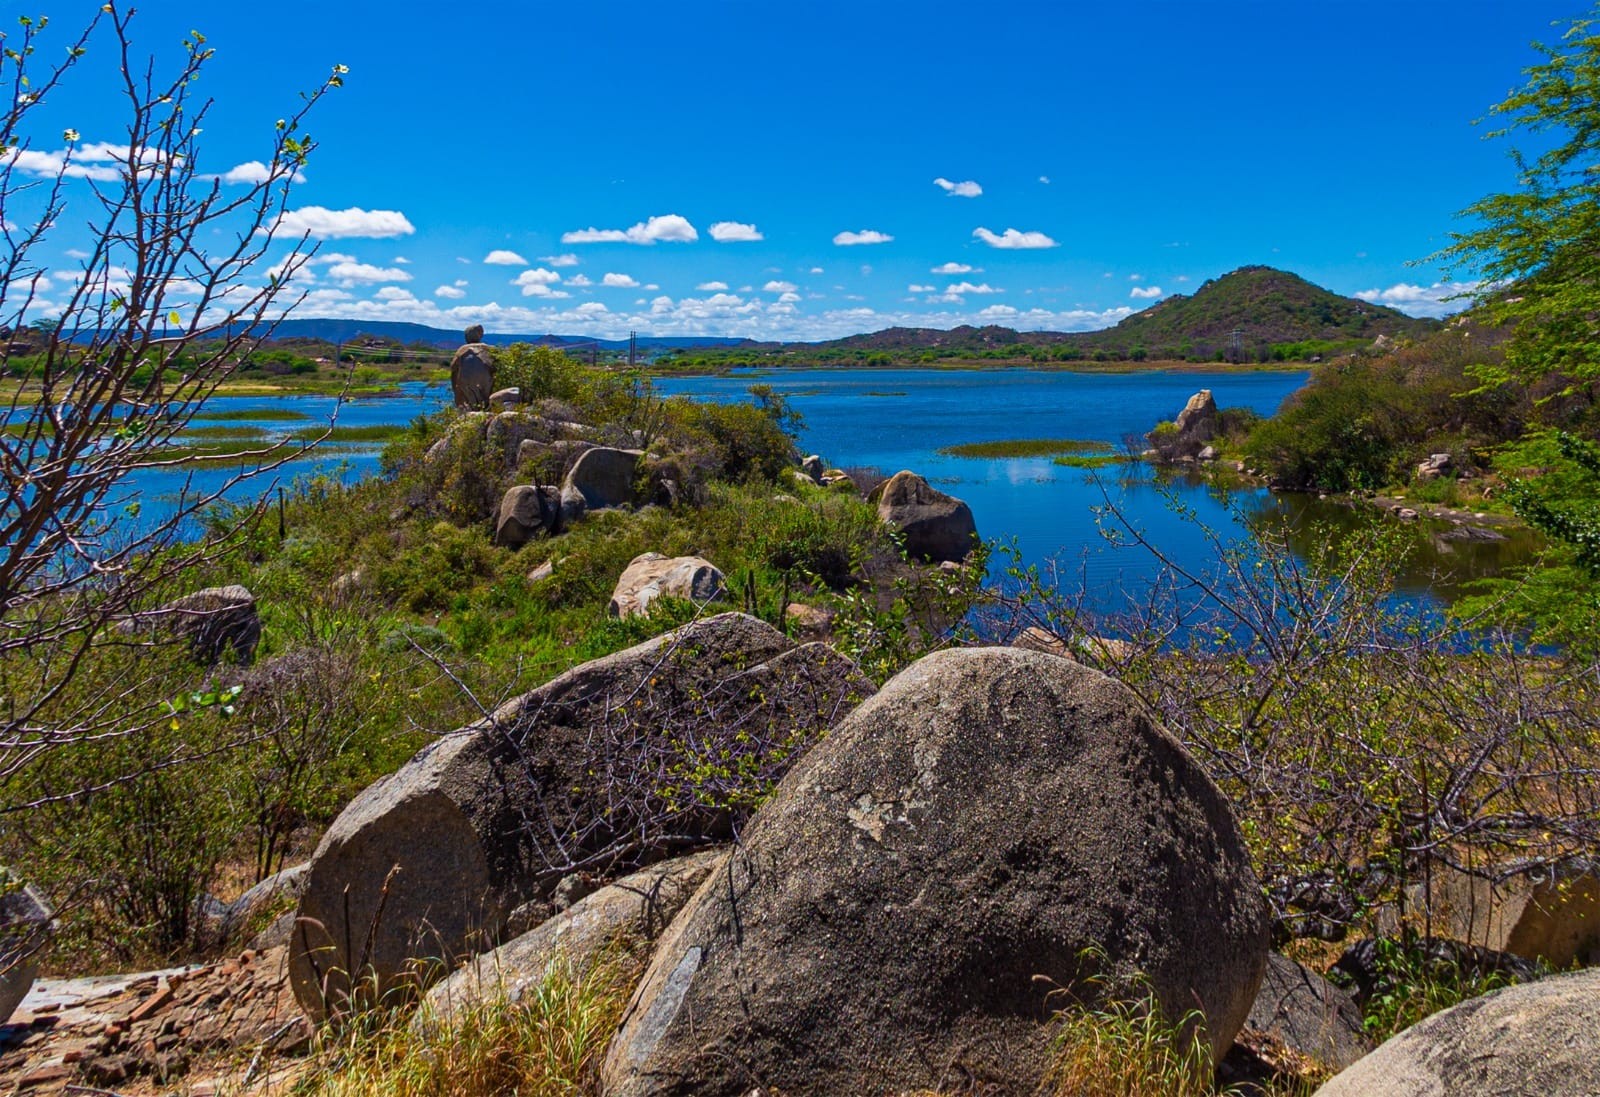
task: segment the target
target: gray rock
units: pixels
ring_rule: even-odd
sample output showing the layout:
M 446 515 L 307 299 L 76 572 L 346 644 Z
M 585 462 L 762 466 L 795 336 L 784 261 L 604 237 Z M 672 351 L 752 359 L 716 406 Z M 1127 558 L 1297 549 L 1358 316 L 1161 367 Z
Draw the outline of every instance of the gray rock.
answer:
M 575 488 L 565 485 L 560 492 L 560 520 L 558 528 L 564 531 L 583 518 L 588 509 L 586 500 L 583 494 Z
M 301 863 L 281 871 L 260 881 L 223 909 L 220 920 L 219 939 L 223 944 L 230 942 L 272 907 L 298 900 L 305 884 L 308 867 L 308 863 Z
M 1228 1047 L 1251 1008 L 1266 960 L 1269 918 L 1229 804 L 1185 750 L 1154 722 L 1129 690 L 1096 671 L 1042 653 L 993 648 L 946 650 L 915 663 L 844 720 L 791 771 L 744 832 L 736 849 L 668 929 L 611 1047 L 601 1076 L 610 1097 L 650 1094 L 743 1095 L 757 1079 L 765 1091 L 826 1094 L 889 1093 L 943 1088 L 951 1078 L 983 1078 L 985 1094 L 1033 1094 L 1050 1055 L 1049 1017 L 1061 989 L 1090 993 L 1089 968 L 1113 978 L 1142 970 L 1169 1016 L 1203 1008 L 1214 1054 Z
M 1201 445 L 1215 438 L 1218 425 L 1218 410 L 1211 390 L 1204 389 L 1191 396 L 1175 421 L 1180 439 L 1196 444 L 1195 454 Z
M 541 534 L 554 532 L 559 524 L 561 511 L 559 491 L 553 486 L 533 486 L 523 485 L 509 488 L 503 497 L 497 512 L 494 537 L 495 544 L 513 548 L 522 546 Z
M 578 870 L 607 879 L 702 844 L 725 840 L 748 809 L 750 782 L 777 779 L 797 752 L 873 689 L 849 660 L 818 644 L 794 648 L 776 629 L 743 614 L 725 614 L 698 621 L 621 652 L 581 665 L 501 707 L 493 716 L 433 742 L 399 770 L 360 793 L 329 827 L 312 859 L 290 955 L 290 976 L 302 1007 L 314 1018 L 345 1009 L 353 998 L 410 993 L 467 957 L 497 943 L 510 912 L 528 901 L 548 899 L 560 878 Z M 701 758 L 715 760 L 728 774 L 708 790 L 709 804 L 688 789 L 663 799 Z M 362 973 L 359 993 L 352 995 L 352 971 Z
M 648 614 L 651 602 L 664 595 L 704 604 L 725 594 L 725 580 L 722 572 L 708 561 L 696 556 L 668 558 L 658 553 L 648 552 L 634 558 L 619 577 L 608 605 L 608 613 L 615 618 Z
M 485 428 L 485 440 L 490 451 L 498 453 L 508 462 L 521 457 L 521 447 L 531 442 L 548 442 L 551 436 L 547 421 L 520 411 L 505 411 L 489 416 Z
M 581 974 L 610 950 L 633 952 L 650 946 L 716 866 L 725 861 L 725 850 L 704 851 L 646 868 L 590 893 L 540 926 L 479 957 L 432 988 L 425 997 L 416 1022 L 425 1027 L 448 1022 L 479 1000 L 501 993 L 512 1004 L 520 1001 L 529 985 L 537 985 L 551 963 L 563 960 Z
M 54 930 L 54 910 L 46 899 L 32 886 L 22 882 L 0 866 L 0 1024 L 4 1023 L 27 995 L 35 980 L 41 955 L 48 945 Z
M 508 387 L 493 392 L 489 398 L 490 403 L 505 406 L 510 406 L 523 403 L 524 399 L 521 388 L 515 387 Z
M 1502 1097 L 1527 1094 L 1542 1097 L 1591 1097 L 1600 1091 L 1600 969 L 1590 969 L 1500 990 L 1446 1009 L 1399 1033 L 1317 1090 L 1316 1097 Z
M 138 614 L 121 626 L 124 631 L 168 634 L 186 640 L 195 659 L 206 664 L 217 662 L 225 656 L 236 662 L 247 663 L 253 659 L 261 635 L 261 623 L 254 595 L 242 585 L 231 585 L 203 589 L 173 600 L 155 610 Z
M 475 324 L 466 328 L 464 332 L 464 342 L 469 344 L 482 343 L 484 336 L 484 327 L 480 324 Z
M 550 456 L 564 463 L 569 462 L 586 450 L 595 448 L 595 443 L 577 439 L 559 439 L 552 441 L 543 441 L 531 438 L 520 441 L 517 451 L 517 460 L 519 464 L 530 461 L 535 461 Z
M 1600 865 L 1583 858 L 1562 865 L 1533 867 L 1505 871 L 1501 880 L 1493 881 L 1437 865 L 1431 871 L 1434 931 L 1476 947 L 1547 962 L 1553 967 L 1600 964 Z
M 491 348 L 480 342 L 470 342 L 457 350 L 450 363 L 451 384 L 455 407 L 459 409 L 481 409 L 488 406 L 493 390 L 493 364 Z
M 805 457 L 801 464 L 801 471 L 813 481 L 820 485 L 826 466 L 821 456 L 816 454 Z
M 642 451 L 595 447 L 582 452 L 567 475 L 562 490 L 572 489 L 582 495 L 589 510 L 636 504 L 641 501 L 638 496 L 637 483 L 640 478 Z
M 1365 1033 L 1361 1011 L 1352 996 L 1307 967 L 1272 952 L 1259 991 L 1247 1017 L 1246 1027 L 1272 1036 L 1280 1043 L 1335 1070 L 1344 1069 L 1371 1050 L 1371 1043 Z
M 879 519 L 901 530 L 907 554 L 930 561 L 961 561 L 976 544 L 977 532 L 970 508 L 965 502 L 934 489 L 920 476 L 909 471 L 901 471 L 874 489 L 871 499 L 877 503 Z

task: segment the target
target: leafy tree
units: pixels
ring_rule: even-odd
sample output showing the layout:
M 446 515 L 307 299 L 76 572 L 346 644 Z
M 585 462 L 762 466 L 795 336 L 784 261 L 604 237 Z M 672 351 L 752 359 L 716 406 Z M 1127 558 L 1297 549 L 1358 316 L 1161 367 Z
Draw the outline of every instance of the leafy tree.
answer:
M 175 467 L 172 441 L 291 304 L 286 283 L 309 257 L 303 237 L 269 274 L 262 263 L 277 240 L 293 182 L 316 145 L 301 127 L 311 108 L 344 78 L 342 65 L 269 132 L 260 181 L 236 185 L 204 173 L 199 139 L 209 107 L 196 85 L 213 52 L 196 31 L 184 43 L 186 53 L 167 78 L 135 56 L 130 29 L 132 10 L 106 2 L 54 65 L 36 59 L 34 50 L 48 40 L 46 19 L 21 17 L 0 46 L 0 330 L 40 332 L 28 378 L 8 388 L 0 413 L 0 671 L 0 812 L 27 805 L 6 782 L 66 745 L 154 731 L 165 722 L 161 700 L 135 665 L 124 679 L 73 689 L 74 678 L 97 646 L 130 642 L 114 627 L 161 596 L 173 580 L 227 551 L 244 519 L 185 544 L 214 504 L 249 475 L 279 466 L 298 450 L 262 447 L 257 467 L 183 484 L 163 515 L 140 514 L 135 477 Z M 124 144 L 85 143 L 75 129 L 45 131 L 41 109 L 95 44 L 105 39 L 120 65 Z M 52 238 L 70 232 L 76 244 L 88 226 L 87 256 L 78 270 L 47 270 L 41 256 L 66 250 Z M 8 371 L 10 342 L 0 339 L 0 376 Z
M 1482 371 L 1489 384 L 1514 379 L 1529 383 L 1560 374 L 1572 386 L 1591 387 L 1600 377 L 1600 26 L 1595 16 L 1573 20 L 1558 46 L 1535 44 L 1546 60 L 1527 70 L 1528 82 L 1490 110 L 1490 117 L 1504 123 L 1487 135 L 1498 138 L 1520 133 L 1548 146 L 1534 158 L 1515 148 L 1511 153 L 1520 187 L 1515 191 L 1483 197 L 1461 213 L 1478 221 L 1478 227 L 1453 235 L 1453 244 L 1432 258 L 1443 261 L 1454 271 L 1469 270 L 1482 280 L 1480 294 L 1489 316 L 1516 328 L 1503 364 Z

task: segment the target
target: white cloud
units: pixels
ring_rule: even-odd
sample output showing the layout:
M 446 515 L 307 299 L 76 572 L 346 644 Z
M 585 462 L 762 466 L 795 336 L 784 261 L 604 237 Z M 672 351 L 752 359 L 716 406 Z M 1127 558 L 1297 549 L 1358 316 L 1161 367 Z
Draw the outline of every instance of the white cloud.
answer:
M 563 243 L 627 243 L 641 245 L 653 245 L 659 242 L 692 242 L 698 240 L 698 232 L 688 220 L 677 214 L 669 214 L 652 217 L 625 230 L 591 228 L 564 233 L 561 239 Z
M 567 267 L 579 265 L 579 257 L 575 254 L 568 253 L 557 255 L 540 257 L 540 261 L 554 267 Z
M 778 299 L 779 304 L 793 304 L 803 300 L 796 292 L 788 291 L 781 294 Z
M 771 280 L 766 283 L 762 288 L 764 292 L 777 293 L 792 293 L 798 288 L 795 284 L 787 281 Z
M 837 246 L 849 246 L 883 244 L 893 240 L 894 236 L 875 230 L 869 230 L 865 229 L 857 232 L 843 231 L 836 234 L 833 238 L 833 243 Z
M 523 296 L 553 296 L 556 292 L 551 289 L 552 285 L 561 281 L 561 276 L 555 272 L 544 268 L 534 268 L 522 272 L 510 283 L 520 288 Z
M 764 240 L 764 235 L 759 232 L 754 224 L 749 224 L 728 221 L 713 223 L 709 229 L 710 234 L 716 242 L 752 242 Z
M 644 286 L 645 290 L 654 292 L 659 290 L 660 288 L 659 284 L 654 283 L 650 283 Z
M 1176 279 L 1177 282 L 1182 283 L 1190 281 L 1190 277 L 1186 275 L 1179 275 Z
M 1163 291 L 1160 286 L 1150 286 L 1146 287 L 1138 286 L 1133 286 L 1130 291 L 1130 297 L 1137 299 L 1152 299 L 1162 297 Z
M 464 287 L 470 284 L 467 279 L 456 279 L 453 284 L 456 287 Z
M 488 265 L 527 266 L 529 262 L 517 252 L 505 249 L 494 249 L 487 254 L 482 262 Z
M 964 274 L 977 272 L 981 272 L 981 268 L 976 268 L 969 265 L 951 261 L 931 269 L 931 273 L 946 275 Z
M 931 285 L 909 284 L 906 292 L 914 294 L 933 293 L 937 292 L 937 287 Z
M 987 321 L 996 322 L 1011 320 L 1020 315 L 1019 309 L 1006 305 L 992 305 L 981 310 L 976 314 L 976 318 Z
M 376 299 L 392 302 L 412 302 L 416 300 L 415 296 L 408 290 L 393 286 L 384 286 L 374 295 Z
M 1045 175 L 1038 176 L 1038 180 L 1041 184 L 1048 185 L 1051 183 L 1051 178 Z
M 815 266 L 809 269 L 808 273 L 812 275 L 822 275 L 824 272 L 823 268 Z
M 601 286 L 617 288 L 636 288 L 641 284 L 628 274 L 607 272 L 602 278 Z
M 327 270 L 327 276 L 347 287 L 358 284 L 373 284 L 387 282 L 409 281 L 413 278 L 410 273 L 397 267 L 385 268 L 346 259 L 332 264 Z
M 958 283 L 947 286 L 944 292 L 948 295 L 958 296 L 968 294 L 987 295 L 1004 291 L 990 286 L 986 283 L 974 284 L 968 281 Z
M 585 275 L 580 273 L 567 280 L 567 285 L 575 287 L 588 287 L 594 284 L 592 280 Z
M 1128 276 L 1128 280 L 1136 282 L 1143 280 L 1143 275 L 1138 273 L 1133 273 Z
M 217 176 L 205 176 L 227 184 L 249 184 L 253 185 L 265 183 L 271 178 L 271 172 L 267 165 L 260 161 L 246 161 Z M 296 170 L 291 180 L 296 183 L 304 183 L 306 178 L 303 172 Z
M 91 252 L 82 249 L 72 248 L 65 252 L 66 256 L 75 260 L 85 260 L 91 257 Z
M 463 299 L 466 295 L 465 291 L 454 286 L 446 285 L 440 285 L 434 292 L 435 296 L 450 299 Z
M 979 227 L 974 230 L 972 235 L 992 247 L 1006 249 L 1041 249 L 1059 246 L 1057 242 L 1043 232 L 1033 231 L 1021 231 L 1008 227 L 1003 234 L 996 234 L 984 227 Z
M 42 178 L 61 176 L 99 181 L 115 181 L 123 177 L 122 169 L 108 164 L 88 164 L 83 161 L 107 158 L 90 156 L 84 151 L 72 151 L 70 164 L 68 150 L 49 152 L 13 148 L 0 157 L 0 163 L 8 163 L 19 171 Z
M 304 235 L 321 239 L 344 238 L 391 238 L 414 233 L 415 229 L 402 212 L 387 210 L 366 210 L 356 207 L 340 210 L 333 210 L 318 206 L 309 206 L 285 212 L 274 225 L 274 232 L 296 236 Z
M 1439 318 L 1461 311 L 1470 304 L 1470 300 L 1447 300 L 1458 295 L 1474 293 L 1481 284 L 1477 282 L 1446 282 L 1424 286 L 1402 283 L 1381 290 L 1376 288 L 1357 292 L 1354 296 L 1362 300 L 1395 308 L 1413 316 Z
M 714 292 L 726 291 L 729 287 L 726 283 L 719 281 L 710 281 L 696 286 L 697 291 Z
M 410 265 L 411 261 L 408 257 L 402 256 L 396 256 L 392 261 L 398 265 Z
M 574 309 L 575 313 L 581 316 L 593 316 L 606 313 L 609 311 L 605 305 L 599 302 L 587 302 Z
M 982 195 L 983 191 L 981 186 L 975 181 L 954 182 L 939 176 L 933 182 L 951 196 L 974 198 Z

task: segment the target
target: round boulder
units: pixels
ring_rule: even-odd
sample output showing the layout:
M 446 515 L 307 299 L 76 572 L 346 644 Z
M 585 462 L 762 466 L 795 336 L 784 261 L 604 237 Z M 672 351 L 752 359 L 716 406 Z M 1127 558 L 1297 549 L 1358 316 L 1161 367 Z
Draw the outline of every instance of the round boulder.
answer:
M 668 558 L 658 553 L 648 552 L 634 558 L 618 579 L 608 609 L 611 616 L 622 618 L 647 614 L 652 601 L 664 595 L 703 604 L 724 595 L 725 587 L 723 572 L 710 562 L 695 556 Z
M 482 409 L 488 406 L 493 390 L 493 365 L 490 348 L 481 342 L 470 342 L 457 350 L 450 363 L 451 383 L 455 406 L 459 409 Z
M 206 588 L 173 600 L 155 610 L 136 615 L 121 627 L 128 632 L 163 633 L 185 639 L 195 660 L 210 665 L 226 656 L 239 663 L 249 663 L 253 658 L 261 636 L 261 621 L 254 596 L 244 585 L 232 584 L 227 586 Z
M 1155 723 L 1130 691 L 1099 672 L 1038 652 L 992 648 L 947 650 L 915 663 L 847 717 L 793 769 L 746 829 L 729 862 L 698 893 L 664 936 L 608 1054 L 603 1076 L 610 1097 L 671 1093 L 734 1097 L 753 1088 L 786 1093 L 902 1093 L 980 1079 L 987 1094 L 1035 1094 L 1051 1054 L 1051 1018 L 1064 990 L 1089 995 L 1087 976 L 1144 976 L 1169 1017 L 1202 1009 L 1214 1057 L 1229 1046 L 1251 1007 L 1266 963 L 1269 919 L 1227 800 L 1182 747 Z
M 636 504 L 638 500 L 637 482 L 640 477 L 640 460 L 644 454 L 638 450 L 625 450 L 597 446 L 581 453 L 568 474 L 563 487 L 581 493 L 588 510 Z
M 975 545 L 977 532 L 970 507 L 963 501 L 932 488 L 923 477 L 909 471 L 900 471 L 873 491 L 873 496 L 881 520 L 899 529 L 903 536 L 906 551 L 909 555 L 933 562 L 962 560 Z
M 1400 1033 L 1317 1090 L 1316 1097 L 1484 1097 L 1512 1094 L 1537 1094 L 1541 1097 L 1589 1097 L 1600 1092 L 1600 968 L 1587 970 L 1503 989 L 1444 1010 Z
M 510 488 L 503 497 L 497 513 L 494 540 L 497 545 L 515 548 L 524 545 L 542 533 L 555 530 L 560 521 L 561 505 L 559 490 L 553 486 L 536 486 L 523 485 Z

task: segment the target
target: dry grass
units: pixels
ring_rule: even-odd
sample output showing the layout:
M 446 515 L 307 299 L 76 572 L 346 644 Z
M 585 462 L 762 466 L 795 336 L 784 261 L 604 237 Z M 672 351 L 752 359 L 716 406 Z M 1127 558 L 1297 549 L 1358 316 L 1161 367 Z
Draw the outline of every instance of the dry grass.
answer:
M 1163 1018 L 1152 995 L 1129 1001 L 1115 1001 L 1096 1008 L 1076 1007 L 1060 1013 L 1056 1056 L 1043 1091 L 1058 1097 L 1210 1097 L 1215 1091 L 1210 1051 L 1198 1015 L 1191 1015 L 1172 1025 Z
M 343 1034 L 327 1036 L 305 1081 L 296 1090 L 297 1097 L 483 1097 L 512 1093 L 524 1097 L 570 1097 L 598 1093 L 598 1069 L 632 990 L 643 970 L 640 958 L 612 952 L 581 973 L 561 958 L 551 962 L 543 977 L 512 1004 L 501 994 L 459 1011 L 449 1026 L 412 1025 L 408 1014 L 370 1015 L 367 1024 L 348 1026 Z

